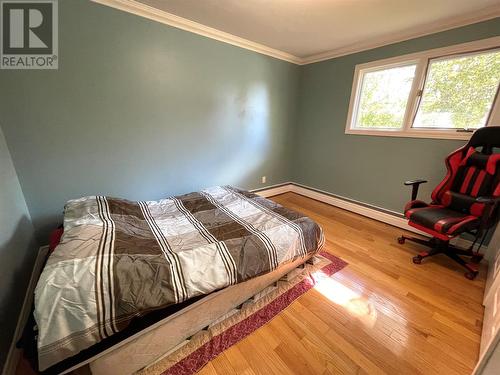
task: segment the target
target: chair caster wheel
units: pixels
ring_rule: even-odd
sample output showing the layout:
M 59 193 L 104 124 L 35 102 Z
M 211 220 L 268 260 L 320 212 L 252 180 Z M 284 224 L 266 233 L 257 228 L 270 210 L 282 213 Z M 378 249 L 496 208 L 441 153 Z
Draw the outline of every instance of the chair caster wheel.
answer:
M 401 236 L 400 238 L 399 236 L 397 240 L 399 244 L 404 244 L 405 242 L 405 238 Z
M 478 273 L 476 270 L 476 272 L 470 271 L 471 272 L 467 272 L 464 274 L 466 278 L 470 280 L 474 280 Z
M 414 257 L 413 256 L 412 260 L 414 264 L 421 264 L 422 260 L 422 257 L 418 255 Z

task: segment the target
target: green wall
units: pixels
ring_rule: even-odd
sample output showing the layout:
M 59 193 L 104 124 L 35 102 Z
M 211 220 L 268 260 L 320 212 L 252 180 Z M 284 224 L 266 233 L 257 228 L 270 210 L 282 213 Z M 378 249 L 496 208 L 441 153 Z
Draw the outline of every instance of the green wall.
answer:
M 154 199 L 218 184 L 235 184 L 249 189 L 261 187 L 260 176 L 267 176 L 266 186 L 292 180 L 323 190 L 399 212 L 410 192 L 400 182 L 415 177 L 429 178 L 430 184 L 422 188 L 423 198 L 444 174 L 443 157 L 464 142 L 439 140 L 345 135 L 344 131 L 355 64 L 488 37 L 500 34 L 500 19 L 493 20 L 310 65 L 298 66 L 174 28 L 127 13 L 83 0 L 59 2 L 59 70 L 0 71 L 0 110 L 3 129 L 36 231 L 41 242 L 46 242 L 48 232 L 61 221 L 63 206 L 67 200 L 85 195 L 102 194 L 137 199 Z
M 6 141 L 0 131 L 0 320 L 3 335 L 0 339 L 0 368 L 4 359 L 30 272 L 36 248 L 30 215 L 41 243 L 47 243 L 47 233 L 61 221 L 63 206 L 68 199 L 95 194 L 111 195 L 135 199 L 154 199 L 218 184 L 235 184 L 249 189 L 260 187 L 260 176 L 267 175 L 267 186 L 292 180 L 350 198 L 398 211 L 409 197 L 409 189 L 402 187 L 402 180 L 415 177 L 429 178 L 430 182 L 423 190 L 425 196 L 444 174 L 443 157 L 464 142 L 422 139 L 374 137 L 344 134 L 352 80 L 355 65 L 373 60 L 500 35 L 500 18 L 490 21 L 301 67 L 83 0 L 59 1 L 59 69 L 54 71 L 0 71 L 0 121 Z
M 59 70 L 0 71 L 0 109 L 2 125 L 36 230 L 41 242 L 47 242 L 47 233 L 62 220 L 61 213 L 66 200 L 86 195 L 101 194 L 137 199 L 154 199 L 220 184 L 233 184 L 247 188 L 260 187 L 261 176 L 267 175 L 267 185 L 288 181 L 292 130 L 296 116 L 299 70 L 298 66 L 84 0 L 59 1 Z
M 292 172 L 294 181 L 339 195 L 384 208 L 400 212 L 410 196 L 410 189 L 401 185 L 404 180 L 421 177 L 429 180 L 429 184 L 423 185 L 419 198 L 429 199 L 430 191 L 441 180 L 445 173 L 444 159 L 447 154 L 465 143 L 461 141 L 352 135 L 345 135 L 345 129 L 355 65 L 372 61 L 429 49 L 442 47 L 500 35 L 500 17 L 492 20 L 423 37 L 313 64 L 302 66 L 299 90 L 299 110 L 294 147 L 297 151 L 294 155 Z
M 30 217 L 16 173 L 1 128 L 0 129 L 0 333 L 0 371 L 5 361 L 16 325 L 28 280 L 31 274 L 31 269 L 35 256 L 36 244 L 34 240 L 34 231 Z

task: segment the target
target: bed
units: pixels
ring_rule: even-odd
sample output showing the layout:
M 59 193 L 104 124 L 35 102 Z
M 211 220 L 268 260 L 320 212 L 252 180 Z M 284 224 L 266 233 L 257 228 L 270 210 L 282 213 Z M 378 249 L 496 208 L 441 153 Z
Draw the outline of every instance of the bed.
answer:
M 108 373 L 119 368 L 121 373 L 132 373 L 165 354 L 204 327 L 210 324 L 309 259 L 321 249 L 324 239 L 320 226 L 305 216 L 252 193 L 225 185 L 157 201 L 139 202 L 100 196 L 86 197 L 69 201 L 65 207 L 64 232 L 60 243 L 49 257 L 36 287 L 34 316 L 38 329 L 38 369 L 61 372 L 89 364 L 93 374 Z

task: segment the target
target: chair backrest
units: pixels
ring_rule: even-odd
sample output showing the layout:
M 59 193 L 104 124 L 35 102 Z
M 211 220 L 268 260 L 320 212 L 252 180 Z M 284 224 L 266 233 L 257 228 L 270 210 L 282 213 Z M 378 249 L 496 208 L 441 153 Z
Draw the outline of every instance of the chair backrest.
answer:
M 446 159 L 447 174 L 443 181 L 435 188 L 432 194 L 433 202 L 448 208 L 478 217 L 482 216 L 484 209 L 484 204 L 477 202 L 476 197 L 500 197 L 500 126 L 482 128 L 477 130 L 466 145 L 450 154 Z

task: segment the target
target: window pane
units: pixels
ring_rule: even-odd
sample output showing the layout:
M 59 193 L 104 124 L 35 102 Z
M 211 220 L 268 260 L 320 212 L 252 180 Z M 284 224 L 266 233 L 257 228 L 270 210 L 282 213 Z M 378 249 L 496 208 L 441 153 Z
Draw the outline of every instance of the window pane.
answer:
M 485 126 L 490 110 L 492 106 L 500 79 L 500 51 L 491 52 L 430 61 L 427 77 L 420 105 L 413 126 L 417 128 L 477 128 Z
M 414 64 L 364 73 L 363 78 L 355 124 L 355 128 L 402 128 L 406 107 L 414 76 L 416 65 Z

